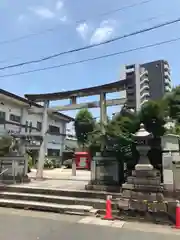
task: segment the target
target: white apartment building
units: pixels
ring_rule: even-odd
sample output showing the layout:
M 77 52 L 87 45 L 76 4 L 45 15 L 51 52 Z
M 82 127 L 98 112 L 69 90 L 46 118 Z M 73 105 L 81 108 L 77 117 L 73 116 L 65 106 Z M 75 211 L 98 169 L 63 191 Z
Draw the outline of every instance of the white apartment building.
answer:
M 33 106 L 33 108 L 42 108 L 42 106 L 38 104 L 34 103 L 30 103 L 27 99 L 6 91 L 0 88 L 0 134 L 1 136 L 7 133 L 13 133 L 26 134 L 30 132 L 33 134 L 37 134 L 41 132 L 42 122 L 42 113 L 32 113 L 30 110 L 30 106 Z M 66 124 L 74 120 L 74 119 L 66 115 L 59 113 L 53 113 L 48 115 L 48 124 L 49 128 L 48 130 L 47 137 L 46 152 L 47 156 L 59 157 L 61 158 L 63 150 L 64 150 L 66 134 Z
M 172 90 L 170 67 L 167 61 L 163 60 L 156 60 L 158 61 L 149 62 L 142 64 L 136 64 L 126 65 L 122 66 L 120 78 L 123 79 L 127 79 L 126 90 L 127 103 L 126 101 L 126 106 L 135 110 L 139 110 L 143 104 L 149 100 L 156 100 L 154 101 L 161 99 L 164 95 Z

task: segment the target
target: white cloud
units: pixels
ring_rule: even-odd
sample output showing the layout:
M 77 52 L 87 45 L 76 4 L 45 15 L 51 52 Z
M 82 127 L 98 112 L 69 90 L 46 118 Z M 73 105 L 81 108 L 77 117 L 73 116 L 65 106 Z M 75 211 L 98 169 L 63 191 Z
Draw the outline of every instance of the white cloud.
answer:
M 84 22 L 85 23 L 80 23 L 76 28 L 76 30 L 80 35 L 83 39 L 86 39 L 89 29 L 88 24 Z
M 64 4 L 62 1 L 57 1 L 56 6 L 56 10 L 61 10 L 63 8 Z
M 116 22 L 114 21 L 106 20 L 102 22 L 101 22 L 99 27 L 95 29 L 92 35 L 90 40 L 90 44 L 97 44 L 107 40 L 110 39 L 110 38 L 113 34 L 115 30 L 116 24 Z
M 52 19 L 56 17 L 55 13 L 49 9 L 45 7 L 41 6 L 33 8 L 29 9 L 35 14 L 40 17 L 44 19 Z
M 47 7 L 42 6 L 38 6 L 30 7 L 29 10 L 34 14 L 39 17 L 43 19 L 49 19 L 60 20 L 62 22 L 66 22 L 67 20 L 66 11 L 65 13 L 64 5 L 63 1 L 60 1 L 60 0 L 56 2 L 54 9 L 51 9 Z
M 59 18 L 60 21 L 65 22 L 67 21 L 67 16 L 63 15 L 65 16 Z

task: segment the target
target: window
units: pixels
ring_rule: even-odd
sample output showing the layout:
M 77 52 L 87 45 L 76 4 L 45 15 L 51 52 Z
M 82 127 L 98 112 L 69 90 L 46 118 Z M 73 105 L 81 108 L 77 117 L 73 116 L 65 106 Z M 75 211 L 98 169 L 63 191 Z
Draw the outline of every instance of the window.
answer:
M 1 111 L 0 112 L 0 118 L 1 120 L 5 120 L 6 114 L 5 112 Z
M 19 123 L 21 122 L 21 117 L 13 114 L 10 114 L 10 121 L 16 122 Z
M 26 121 L 25 126 L 25 131 L 27 134 L 28 130 L 28 121 Z
M 49 149 L 47 150 L 48 156 L 54 157 L 58 157 L 60 154 L 60 150 L 58 149 Z
M 134 76 L 134 72 L 127 72 L 126 74 L 127 78 L 130 77 Z
M 32 122 L 30 120 L 29 127 L 29 131 L 31 134 L 32 130 Z
M 60 150 L 58 149 L 47 149 L 48 155 L 49 156 L 54 156 L 55 157 L 60 156 Z
M 0 112 L 0 124 L 4 124 L 5 122 L 6 113 L 1 111 Z
M 53 134 L 57 134 L 58 133 L 59 135 L 60 131 L 60 128 L 56 126 L 50 125 L 49 126 L 49 133 Z
M 37 128 L 40 132 L 42 129 L 42 123 L 38 121 L 37 124 Z
M 131 69 L 135 68 L 135 65 L 128 65 L 127 64 L 126 69 Z

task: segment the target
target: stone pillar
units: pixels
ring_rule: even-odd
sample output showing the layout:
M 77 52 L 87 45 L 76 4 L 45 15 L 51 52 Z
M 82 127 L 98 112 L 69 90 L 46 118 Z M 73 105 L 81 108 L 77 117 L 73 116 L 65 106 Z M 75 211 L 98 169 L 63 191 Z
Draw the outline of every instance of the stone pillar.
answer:
M 72 163 L 72 176 L 76 176 L 76 163 L 75 156 L 73 156 Z
M 100 116 L 101 132 L 103 136 L 105 134 L 105 130 L 104 126 L 107 122 L 107 118 L 106 107 L 106 93 L 103 93 L 103 91 L 100 95 Z M 102 140 L 101 147 L 101 151 L 105 150 L 104 149 L 104 145 Z
M 48 123 L 48 110 L 47 112 L 49 105 L 49 101 L 45 101 L 44 104 L 44 108 L 42 122 L 42 128 L 41 133 L 42 137 L 42 141 L 39 152 L 38 164 L 37 168 L 37 172 L 36 176 L 38 179 L 42 179 L 43 177 L 43 172 L 45 157 L 46 151 L 47 139 L 46 135 L 47 137 Z
M 107 122 L 107 118 L 106 107 L 106 93 L 103 93 L 103 91 L 100 95 L 100 120 L 102 133 L 104 133 L 104 124 L 108 123 Z
M 28 157 L 26 153 L 25 140 L 26 139 L 21 139 L 20 142 L 20 155 L 24 156 L 25 160 L 24 171 L 24 176 L 26 176 L 28 172 Z

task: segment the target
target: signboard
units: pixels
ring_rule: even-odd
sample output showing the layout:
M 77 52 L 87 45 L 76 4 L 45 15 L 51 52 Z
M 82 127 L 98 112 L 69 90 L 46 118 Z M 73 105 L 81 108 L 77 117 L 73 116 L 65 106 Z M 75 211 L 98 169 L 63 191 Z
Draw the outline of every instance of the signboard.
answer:
M 173 159 L 170 153 L 163 153 L 163 174 L 164 184 L 171 185 L 173 185 L 174 182 L 173 177 L 173 170 L 172 161 Z
M 179 151 L 179 138 L 178 136 L 169 134 L 170 135 L 166 135 L 161 138 L 161 142 L 162 148 L 163 150 L 174 151 Z
M 174 162 L 173 166 L 174 180 L 175 189 L 180 189 L 180 162 Z
M 79 165 L 80 167 L 85 168 L 86 166 L 86 162 L 87 158 L 85 157 L 80 157 L 80 161 Z

